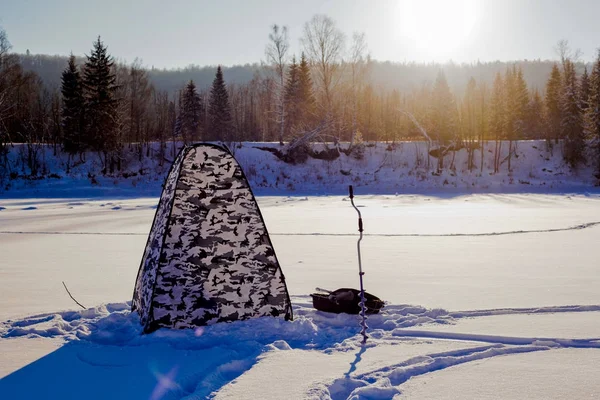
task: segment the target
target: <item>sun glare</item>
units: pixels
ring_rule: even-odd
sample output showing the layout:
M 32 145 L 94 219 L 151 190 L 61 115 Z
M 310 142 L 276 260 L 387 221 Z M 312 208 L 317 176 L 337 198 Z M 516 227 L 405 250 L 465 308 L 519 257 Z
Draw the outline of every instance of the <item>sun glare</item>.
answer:
M 476 0 L 404 0 L 399 4 L 400 19 L 399 34 L 410 41 L 426 56 L 438 61 L 448 56 L 470 36 L 477 19 Z

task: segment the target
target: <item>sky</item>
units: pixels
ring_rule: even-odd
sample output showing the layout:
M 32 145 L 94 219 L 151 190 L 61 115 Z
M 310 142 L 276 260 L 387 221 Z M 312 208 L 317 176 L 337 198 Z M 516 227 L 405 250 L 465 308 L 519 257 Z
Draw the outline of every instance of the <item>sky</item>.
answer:
M 371 58 L 382 61 L 407 62 L 442 62 L 509 61 L 525 59 L 557 59 L 554 47 L 559 40 L 567 39 L 573 48 L 581 49 L 583 61 L 592 61 L 600 44 L 600 24 L 596 21 L 600 11 L 600 0 L 301 0 L 221 0 L 215 1 L 193 0 L 0 0 L 0 25 L 6 32 L 15 52 L 68 55 L 71 51 L 76 55 L 88 54 L 94 41 L 99 34 L 112 55 L 120 61 L 131 62 L 138 57 L 146 67 L 165 68 L 183 68 L 190 65 L 231 65 L 265 61 L 265 51 L 271 24 L 285 25 L 289 28 L 290 53 L 299 55 L 302 50 L 300 41 L 305 23 L 317 13 L 331 17 L 350 42 L 353 32 L 365 32 Z

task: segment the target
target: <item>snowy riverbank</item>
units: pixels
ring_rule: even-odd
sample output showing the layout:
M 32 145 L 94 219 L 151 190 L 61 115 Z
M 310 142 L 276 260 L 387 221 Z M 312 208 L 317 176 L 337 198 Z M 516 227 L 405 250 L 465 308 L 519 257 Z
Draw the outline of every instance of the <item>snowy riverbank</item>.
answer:
M 264 148 L 278 149 L 279 145 L 271 143 L 244 143 L 235 148 L 235 155 L 242 166 L 255 193 L 261 195 L 321 195 L 344 194 L 349 184 L 355 185 L 358 192 L 371 194 L 420 193 L 543 193 L 598 192 L 591 166 L 583 166 L 574 172 L 563 161 L 560 149 L 548 150 L 544 141 L 519 141 L 512 159 L 512 171 L 508 172 L 508 143 L 502 144 L 500 171 L 494 174 L 494 142 L 486 143 L 482 169 L 480 149 L 474 152 L 474 168 L 468 169 L 466 148 L 445 155 L 445 168 L 441 174 L 436 173 L 437 158 L 428 155 L 426 143 L 420 142 L 400 142 L 392 146 L 384 143 L 367 144 L 363 159 L 357 159 L 342 152 L 333 160 L 316 159 L 311 157 L 304 163 L 293 164 L 285 163 Z M 100 157 L 90 152 L 84 162 L 73 167 L 66 173 L 67 156 L 59 153 L 55 156 L 50 148 L 41 148 L 37 156 L 44 167 L 45 177 L 40 179 L 24 178 L 30 173 L 19 160 L 26 154 L 25 146 L 17 145 L 10 152 L 10 174 L 14 178 L 5 180 L 0 197 L 61 197 L 70 198 L 78 196 L 93 197 L 121 197 L 158 196 L 172 157 L 171 153 L 161 165 L 152 157 L 138 161 L 136 154 L 126 151 L 122 171 L 111 176 L 101 174 Z M 322 145 L 315 145 L 315 151 L 323 150 Z M 156 147 L 149 154 L 157 154 Z

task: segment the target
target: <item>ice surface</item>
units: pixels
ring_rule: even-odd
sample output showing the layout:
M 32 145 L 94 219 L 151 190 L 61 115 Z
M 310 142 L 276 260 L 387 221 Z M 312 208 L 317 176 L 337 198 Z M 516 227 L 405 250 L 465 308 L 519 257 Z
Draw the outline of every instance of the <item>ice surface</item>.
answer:
M 543 195 L 539 194 L 427 196 L 362 196 L 357 192 L 367 234 L 362 244 L 366 290 L 389 302 L 381 315 L 369 317 L 370 337 L 368 347 L 361 349 L 356 316 L 315 313 L 307 296 L 317 288 L 357 287 L 356 240 L 356 214 L 345 197 L 259 197 L 259 202 L 290 289 L 297 319 L 291 323 L 269 318 L 213 326 L 195 331 L 161 331 L 141 337 L 139 323 L 127 310 L 141 256 L 156 205 L 157 198 L 103 199 L 0 199 L 0 309 L 0 374 L 9 375 L 0 381 L 0 398 L 80 398 L 84 392 L 87 398 L 204 398 L 212 393 L 219 398 L 392 398 L 442 398 L 445 384 L 456 398 L 527 398 L 578 395 L 600 396 L 598 382 L 589 380 L 598 373 L 600 268 L 596 252 L 600 229 L 600 198 L 595 195 Z M 78 310 L 61 286 L 63 279 L 75 297 L 91 310 Z
M 548 352 L 539 352 L 501 357 L 465 364 L 410 380 L 403 387 L 402 399 L 493 399 L 497 398 L 510 399 L 594 399 L 600 396 L 600 382 L 598 378 L 600 371 L 600 350 L 561 349 Z

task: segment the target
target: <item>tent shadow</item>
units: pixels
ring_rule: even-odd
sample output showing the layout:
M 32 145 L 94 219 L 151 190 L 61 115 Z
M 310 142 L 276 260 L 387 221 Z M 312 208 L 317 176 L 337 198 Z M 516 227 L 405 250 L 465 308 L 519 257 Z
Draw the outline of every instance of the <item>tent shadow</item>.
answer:
M 0 380 L 0 392 L 3 399 L 112 399 L 179 399 L 192 393 L 202 399 L 245 372 L 254 365 L 261 351 L 254 348 L 225 347 L 217 346 L 197 349 L 179 348 L 172 342 L 164 342 L 154 341 L 147 344 L 119 346 L 94 343 L 85 341 L 70 341 L 58 349 L 14 372 Z
M 290 349 L 324 350 L 358 334 L 359 329 L 354 316 L 316 312 L 308 308 L 307 296 L 299 296 L 295 308 L 299 315 L 294 321 L 285 321 L 281 318 L 265 317 L 229 323 L 222 323 L 196 329 L 177 330 L 161 329 L 149 335 L 142 335 L 137 315 L 127 312 L 128 304 L 107 305 L 108 314 L 102 314 L 97 310 L 38 315 L 19 321 L 9 321 L 0 341 L 15 341 L 15 347 L 33 353 L 39 343 L 50 338 L 69 340 L 61 347 L 0 379 L 0 391 L 2 399 L 145 399 L 180 399 L 189 395 L 193 398 L 205 398 L 251 369 L 266 352 Z M 359 362 L 364 349 L 358 353 L 354 364 Z

